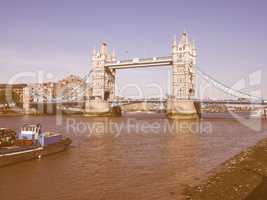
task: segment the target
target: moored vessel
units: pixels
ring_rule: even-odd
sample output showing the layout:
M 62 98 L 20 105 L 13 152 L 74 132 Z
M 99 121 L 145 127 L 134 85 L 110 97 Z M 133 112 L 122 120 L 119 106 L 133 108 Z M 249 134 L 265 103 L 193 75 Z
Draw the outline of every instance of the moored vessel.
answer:
M 47 156 L 53 154 L 66 150 L 69 145 L 71 144 L 71 140 L 68 138 L 63 138 L 62 134 L 47 132 L 42 132 L 40 124 L 35 125 L 25 124 L 21 129 L 21 130 L 18 134 L 10 129 L 0 129 L 0 167 L 17 163 L 29 160 L 42 158 L 43 156 Z

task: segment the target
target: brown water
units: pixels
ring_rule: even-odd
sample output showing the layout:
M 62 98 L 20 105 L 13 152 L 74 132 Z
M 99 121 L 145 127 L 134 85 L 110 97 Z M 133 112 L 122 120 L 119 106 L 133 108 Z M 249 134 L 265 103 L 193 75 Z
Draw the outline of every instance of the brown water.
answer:
M 64 116 L 61 125 L 57 125 L 55 116 L 46 116 L 32 117 L 28 116 L 18 117 L 0 117 L 0 127 L 11 127 L 17 129 L 24 123 L 41 123 L 44 130 L 58 131 L 72 138 L 74 144 L 68 151 L 44 158 L 40 160 L 34 160 L 6 167 L 0 169 L 0 200 L 106 200 L 129 200 L 133 199 L 144 200 L 156 199 L 163 200 L 181 199 L 184 186 L 195 184 L 207 177 L 209 171 L 239 152 L 254 144 L 259 140 L 267 136 L 267 123 L 263 120 L 263 129 L 259 132 L 253 131 L 235 120 L 209 119 L 198 121 L 180 121 L 175 124 L 180 127 L 176 129 L 166 128 L 166 123 L 173 126 L 174 122 L 167 121 L 164 115 L 159 114 L 141 115 L 129 115 L 119 118 L 89 118 L 78 116 Z

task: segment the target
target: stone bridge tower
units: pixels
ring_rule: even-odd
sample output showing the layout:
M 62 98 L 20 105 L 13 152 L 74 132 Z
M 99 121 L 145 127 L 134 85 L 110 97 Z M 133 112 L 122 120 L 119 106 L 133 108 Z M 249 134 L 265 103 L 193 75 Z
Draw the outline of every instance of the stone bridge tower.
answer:
M 111 70 L 107 68 L 105 68 L 105 64 L 109 62 L 115 62 L 116 60 L 114 49 L 112 55 L 108 50 L 107 45 L 106 43 L 102 43 L 99 51 L 93 50 L 92 61 L 92 78 L 93 82 L 92 93 L 92 99 L 99 100 L 108 100 L 113 98 L 114 97 L 115 89 L 115 70 Z
M 187 33 L 183 32 L 181 37 L 178 43 L 175 36 L 172 46 L 172 58 L 173 62 L 172 71 L 173 69 L 172 78 L 172 96 L 178 99 L 184 99 L 184 100 L 193 98 L 195 94 L 195 89 L 196 69 L 195 71 L 196 63 L 196 50 L 194 42 L 190 42 Z
M 92 91 L 91 95 L 86 102 L 86 115 L 94 116 L 105 115 L 103 116 L 116 114 L 121 111 L 116 111 L 116 108 L 111 107 L 108 101 L 114 98 L 115 94 L 115 82 L 116 70 L 107 68 L 106 69 L 105 64 L 113 62 L 116 62 L 116 58 L 114 49 L 111 54 L 108 49 L 107 44 L 103 42 L 99 50 L 93 49 L 92 62 Z
M 195 43 L 189 40 L 188 34 L 185 32 L 183 32 L 179 41 L 177 41 L 175 36 L 172 45 L 172 74 L 171 87 L 172 85 L 171 96 L 167 102 L 167 115 L 171 118 L 197 118 L 199 115 L 199 105 L 195 102 L 193 100 L 195 96 L 196 90 L 195 92 L 196 84 L 196 50 Z

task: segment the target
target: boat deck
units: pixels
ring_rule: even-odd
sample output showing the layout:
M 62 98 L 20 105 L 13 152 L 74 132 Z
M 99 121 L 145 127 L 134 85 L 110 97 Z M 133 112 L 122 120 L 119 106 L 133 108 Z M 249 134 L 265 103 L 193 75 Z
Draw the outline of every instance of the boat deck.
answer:
M 0 155 L 2 155 L 6 154 L 19 152 L 23 151 L 32 150 L 37 148 L 41 146 L 38 144 L 35 145 L 27 146 L 17 146 L 13 145 L 15 146 L 4 147 L 0 148 Z

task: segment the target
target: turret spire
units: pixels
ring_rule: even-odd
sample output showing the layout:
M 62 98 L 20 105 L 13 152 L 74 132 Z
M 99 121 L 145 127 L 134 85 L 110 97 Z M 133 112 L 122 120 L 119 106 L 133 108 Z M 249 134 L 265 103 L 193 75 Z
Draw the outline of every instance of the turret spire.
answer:
M 116 56 L 115 49 L 113 48 L 111 56 L 111 60 L 113 61 L 116 61 Z
M 173 42 L 172 46 L 175 47 L 177 46 L 177 42 L 176 35 L 174 35 Z
M 188 50 L 190 46 L 189 37 L 188 39 L 188 34 L 185 32 L 183 32 L 179 41 L 178 45 L 179 49 L 180 49 L 180 48 L 184 50 Z
M 106 55 L 107 53 L 107 43 L 103 42 L 102 43 L 100 48 L 100 52 L 102 55 Z
M 195 58 L 197 54 L 196 51 L 196 47 L 195 40 L 193 40 L 191 44 L 192 44 L 192 53 L 194 57 L 195 55 Z
M 96 48 L 94 46 L 93 51 L 93 56 L 96 56 Z
M 192 50 L 195 50 L 196 48 L 195 40 L 192 40 Z

